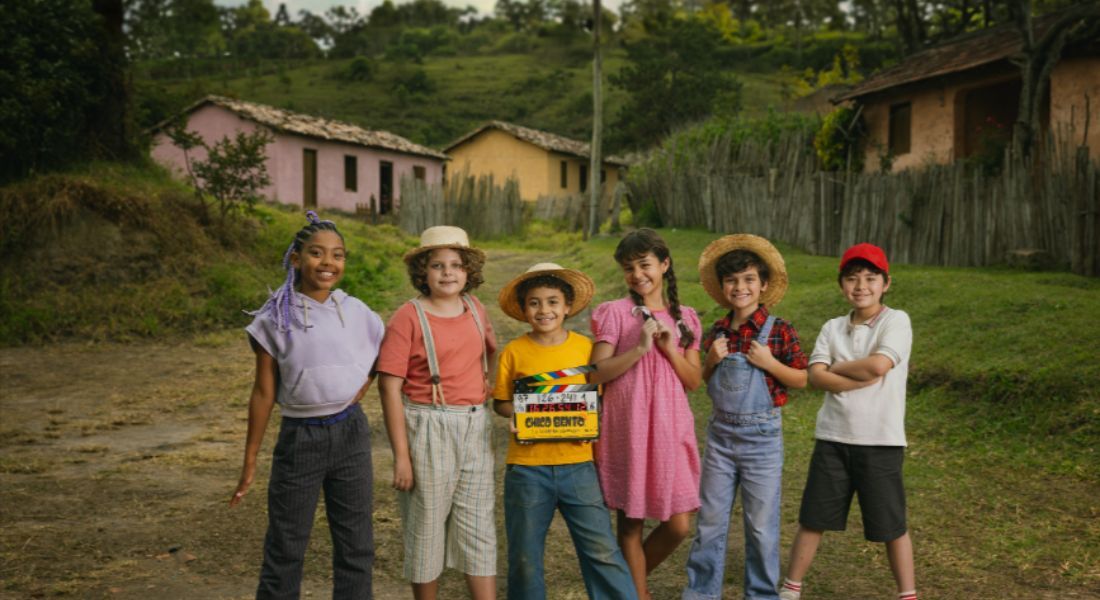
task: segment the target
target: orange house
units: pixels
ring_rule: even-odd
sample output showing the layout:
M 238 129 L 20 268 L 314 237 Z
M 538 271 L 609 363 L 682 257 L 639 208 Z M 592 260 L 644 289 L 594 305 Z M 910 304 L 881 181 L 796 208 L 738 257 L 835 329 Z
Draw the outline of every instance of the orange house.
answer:
M 443 150 L 452 159 L 447 171 L 452 174 L 466 171 L 472 176 L 491 175 L 499 182 L 514 176 L 519 182 L 521 197 L 527 201 L 534 201 L 541 197 L 553 197 L 587 193 L 589 183 L 595 179 L 589 174 L 590 162 L 589 144 L 546 132 L 499 121 L 491 121 L 459 138 Z M 603 194 L 609 196 L 628 165 L 626 160 L 613 156 L 604 156 L 599 176 L 604 185 Z
M 883 157 L 891 157 L 893 170 L 902 170 L 929 164 L 943 164 L 982 153 L 1000 151 L 1009 140 L 1018 111 L 1021 80 L 1019 67 L 1011 61 L 1022 51 L 1019 31 L 1011 26 L 1003 26 L 966 35 L 910 56 L 898 64 L 877 73 L 832 100 L 836 103 L 851 102 L 860 107 L 867 130 L 865 171 L 878 171 Z M 1088 145 L 1092 158 L 1100 158 L 1100 40 L 1094 40 L 1066 47 L 1050 75 L 1047 93 L 1040 101 L 1042 120 L 1046 131 L 1070 140 L 1073 145 Z M 1036 21 L 1037 38 L 1049 21 L 1040 19 Z

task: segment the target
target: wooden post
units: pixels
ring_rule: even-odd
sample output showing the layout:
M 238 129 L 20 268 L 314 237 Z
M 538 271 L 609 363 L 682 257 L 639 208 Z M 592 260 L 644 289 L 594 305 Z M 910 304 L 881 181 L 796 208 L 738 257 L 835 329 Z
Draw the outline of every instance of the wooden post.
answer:
M 625 186 L 620 178 L 616 184 L 613 195 L 610 220 L 610 232 L 615 233 L 619 232 L 621 228 L 620 223 L 620 214 L 622 199 L 625 190 Z
M 593 123 L 592 140 L 590 150 L 589 188 L 590 194 L 588 227 L 585 233 L 585 240 L 595 235 L 599 230 L 598 209 L 602 185 L 600 179 L 601 163 L 602 103 L 602 66 L 600 46 L 601 15 L 602 11 L 601 0 L 593 0 L 593 41 L 594 54 L 593 69 Z

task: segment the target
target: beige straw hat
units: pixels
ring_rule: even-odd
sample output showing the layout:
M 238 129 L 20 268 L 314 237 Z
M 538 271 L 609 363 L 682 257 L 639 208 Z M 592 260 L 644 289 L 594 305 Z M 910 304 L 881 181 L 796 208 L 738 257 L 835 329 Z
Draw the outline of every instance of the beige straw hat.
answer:
M 577 314 L 590 303 L 594 294 L 594 281 L 582 272 L 577 270 L 564 268 L 554 263 L 539 263 L 532 266 L 524 273 L 511 280 L 500 292 L 498 296 L 498 302 L 503 312 L 514 319 L 526 322 L 523 309 L 516 295 L 516 290 L 521 283 L 532 278 L 545 275 L 555 277 L 562 280 L 571 286 L 574 292 L 574 298 L 569 314 Z
M 407 264 L 416 256 L 424 252 L 444 248 L 465 249 L 476 253 L 484 259 L 484 251 L 470 246 L 467 234 L 463 229 L 453 226 L 434 226 L 426 229 L 421 233 L 419 246 L 407 252 L 404 256 L 404 260 Z
M 770 273 L 766 290 L 761 293 L 760 301 L 769 308 L 779 303 L 785 295 L 788 285 L 787 273 L 782 255 L 766 238 L 750 234 L 732 234 L 715 240 L 704 249 L 699 259 L 699 271 L 702 285 L 708 294 L 719 304 L 727 308 L 733 307 L 723 293 L 722 284 L 715 269 L 716 263 L 722 256 L 731 251 L 741 249 L 750 251 L 758 255 L 767 266 Z

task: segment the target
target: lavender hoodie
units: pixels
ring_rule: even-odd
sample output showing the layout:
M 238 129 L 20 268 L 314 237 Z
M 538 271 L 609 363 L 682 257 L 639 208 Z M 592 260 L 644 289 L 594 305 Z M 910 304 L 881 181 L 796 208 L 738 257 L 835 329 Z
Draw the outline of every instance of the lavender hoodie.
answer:
M 258 345 L 275 359 L 278 367 L 276 399 L 284 416 L 298 418 L 324 416 L 339 412 L 350 405 L 370 374 L 377 356 L 384 330 L 382 319 L 361 301 L 340 290 L 333 290 L 325 302 L 321 303 L 299 293 L 294 294 L 294 307 L 306 328 L 295 327 L 288 331 L 278 331 L 273 321 L 265 315 L 258 316 L 245 328 L 254 346 Z

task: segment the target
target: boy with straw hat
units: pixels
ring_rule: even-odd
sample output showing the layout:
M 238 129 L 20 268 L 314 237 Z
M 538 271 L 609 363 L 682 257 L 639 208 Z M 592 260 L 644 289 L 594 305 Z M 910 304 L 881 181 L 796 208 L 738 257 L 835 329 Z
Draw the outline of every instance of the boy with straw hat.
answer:
M 784 296 L 788 283 L 783 257 L 767 239 L 745 233 L 719 238 L 704 249 L 699 262 L 700 277 L 707 293 L 730 312 L 713 325 L 701 343 L 706 355 L 702 371 L 713 406 L 702 467 L 697 532 L 687 561 L 688 583 L 681 596 L 686 600 L 721 598 L 730 515 L 738 486 L 742 491 L 745 544 L 744 596 L 748 599 L 778 599 L 780 489 L 783 460 L 781 408 L 788 401 L 787 389 L 805 387 L 807 361 L 793 325 L 768 313 Z
M 541 600 L 547 597 L 543 566 L 545 539 L 556 509 L 562 513 L 576 549 L 589 598 L 633 600 L 637 598 L 631 575 L 615 538 L 592 459 L 592 448 L 588 442 L 551 440 L 520 444 L 513 435 L 509 443 L 505 481 L 505 520 L 508 543 L 508 598 Z M 530 324 L 531 330 L 507 344 L 502 352 L 493 393 L 495 412 L 512 420 L 516 380 L 538 375 L 559 375 L 584 370 L 590 359 L 592 343 L 587 337 L 564 329 L 565 319 L 581 311 L 590 303 L 594 292 L 593 280 L 581 272 L 551 263 L 538 263 L 508 283 L 499 293 L 499 306 L 508 317 Z M 584 374 L 553 378 L 553 384 L 585 384 Z

